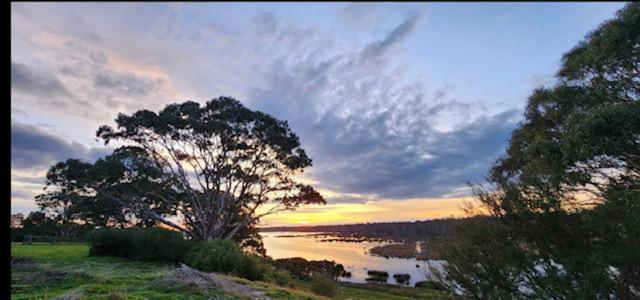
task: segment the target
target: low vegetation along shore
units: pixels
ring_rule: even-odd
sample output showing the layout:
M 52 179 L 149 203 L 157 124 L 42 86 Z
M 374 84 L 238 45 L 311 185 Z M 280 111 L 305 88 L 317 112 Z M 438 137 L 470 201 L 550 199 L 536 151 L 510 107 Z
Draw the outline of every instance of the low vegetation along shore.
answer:
M 287 286 L 280 286 L 275 283 L 263 281 L 251 281 L 243 278 L 215 273 L 204 273 L 186 266 L 153 262 L 141 262 L 118 257 L 89 255 L 89 247 L 84 244 L 41 244 L 23 245 L 19 243 L 12 243 L 11 283 L 12 299 L 454 299 L 443 292 L 427 288 L 415 288 L 375 284 L 359 284 L 337 283 L 334 296 L 328 297 L 314 294 L 314 283 L 296 280 Z
M 372 254 L 388 258 L 392 257 L 399 258 L 415 258 L 419 260 L 441 259 L 441 255 L 439 254 L 436 246 L 437 242 L 428 240 L 424 241 L 409 241 L 378 246 L 374 247 L 368 251 Z

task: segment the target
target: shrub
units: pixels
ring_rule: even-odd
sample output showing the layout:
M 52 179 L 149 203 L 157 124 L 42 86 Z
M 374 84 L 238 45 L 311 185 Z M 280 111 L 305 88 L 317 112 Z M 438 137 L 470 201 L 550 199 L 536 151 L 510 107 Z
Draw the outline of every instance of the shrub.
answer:
M 422 288 L 428 288 L 437 290 L 441 290 L 443 291 L 447 289 L 439 282 L 435 281 L 418 281 L 420 282 L 416 282 L 415 287 Z
M 95 231 L 88 236 L 88 240 L 90 247 L 90 255 L 107 255 L 124 257 L 137 260 L 146 261 L 175 262 L 184 260 L 187 253 L 193 245 L 193 242 L 185 240 L 179 232 L 171 231 L 159 228 L 131 228 L 127 229 L 100 229 Z
M 24 241 L 25 234 L 22 228 L 11 228 L 11 242 L 20 242 Z
M 132 251 L 131 246 L 132 236 L 132 229 L 99 229 L 90 234 L 87 239 L 90 247 L 89 252 L 90 255 L 105 255 L 125 257 L 130 258 Z
M 245 254 L 238 245 L 231 241 L 219 239 L 215 239 L 210 241 L 201 243 L 193 247 L 187 255 L 186 260 L 187 264 L 201 271 L 209 272 L 233 273 L 239 276 L 253 281 L 265 279 L 269 270 L 269 266 L 259 258 L 253 255 Z
M 239 276 L 253 281 L 258 280 L 263 280 L 267 271 L 268 266 L 257 257 L 252 255 L 244 254 L 235 267 L 235 273 Z
M 325 274 L 315 274 L 311 276 L 310 287 L 311 291 L 316 294 L 328 297 L 332 297 L 336 295 L 337 291 L 337 285 L 335 281 L 329 276 Z
M 277 270 L 272 273 L 273 280 L 277 285 L 286 287 L 289 286 L 293 286 L 294 280 L 291 274 L 288 272 L 284 270 Z
M 147 261 L 174 262 L 183 261 L 186 255 L 192 246 L 194 242 L 185 240 L 179 232 L 160 229 L 161 228 L 141 228 L 133 232 L 132 247 L 136 251 L 131 257 L 138 260 Z
M 306 281 L 310 279 L 311 275 L 317 273 L 323 273 L 335 279 L 346 274 L 344 267 L 340 264 L 337 264 L 333 261 L 324 260 L 318 261 L 308 261 L 299 257 L 295 257 L 293 258 L 277 259 L 272 262 L 275 267 L 289 271 L 295 278 Z
M 408 283 L 410 279 L 410 275 L 408 274 L 394 274 L 393 277 L 396 281 L 396 282 L 400 284 L 404 284 Z
M 197 245 L 187 254 L 186 261 L 190 266 L 202 271 L 209 272 L 217 272 L 230 273 L 236 270 L 244 255 L 239 247 L 231 241 L 219 239 L 215 239 L 210 241 L 204 242 Z

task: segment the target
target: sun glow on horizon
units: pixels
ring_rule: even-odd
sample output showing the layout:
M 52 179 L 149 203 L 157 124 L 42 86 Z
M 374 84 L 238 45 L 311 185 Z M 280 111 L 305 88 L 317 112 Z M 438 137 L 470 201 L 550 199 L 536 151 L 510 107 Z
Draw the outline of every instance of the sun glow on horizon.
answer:
M 352 224 L 356 223 L 379 222 L 412 221 L 452 217 L 463 217 L 465 214 L 462 208 L 468 203 L 474 203 L 473 197 L 460 197 L 458 198 L 449 198 L 435 199 L 431 198 L 400 200 L 391 200 L 369 201 L 361 203 L 329 203 L 325 205 L 310 205 L 299 208 L 297 210 L 266 216 L 261 220 L 260 227 L 285 226 L 297 226 Z

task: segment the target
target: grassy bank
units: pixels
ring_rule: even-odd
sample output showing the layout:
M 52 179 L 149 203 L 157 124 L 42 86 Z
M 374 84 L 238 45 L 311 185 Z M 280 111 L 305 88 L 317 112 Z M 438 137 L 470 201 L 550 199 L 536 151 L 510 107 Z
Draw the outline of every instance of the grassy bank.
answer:
M 156 263 L 138 262 L 116 257 L 88 256 L 88 246 L 81 244 L 69 244 L 57 245 L 43 244 L 25 245 L 14 243 L 12 247 L 12 257 L 17 258 L 12 266 L 12 299 L 53 299 L 57 297 L 67 299 L 244 299 L 243 296 L 221 291 L 204 291 L 193 288 L 170 286 L 164 284 L 161 278 L 175 266 Z M 413 288 L 394 286 L 339 284 L 336 299 L 450 299 L 451 297 L 441 292 L 424 288 Z M 234 277 L 227 277 L 234 281 L 265 292 L 266 296 L 275 299 L 328 299 L 311 293 L 307 283 L 297 282 L 295 288 L 285 288 L 264 282 L 254 282 Z

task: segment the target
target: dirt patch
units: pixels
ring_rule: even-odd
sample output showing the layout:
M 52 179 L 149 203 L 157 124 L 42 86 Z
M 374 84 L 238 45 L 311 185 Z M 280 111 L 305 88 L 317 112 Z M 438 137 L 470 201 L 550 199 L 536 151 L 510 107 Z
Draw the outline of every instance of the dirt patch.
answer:
M 52 285 L 57 283 L 63 280 L 67 277 L 69 273 L 60 271 L 50 270 L 44 270 L 46 271 L 36 272 L 30 273 L 25 275 L 22 279 L 27 282 L 31 282 L 38 285 Z
M 80 300 L 86 298 L 81 291 L 73 290 L 71 291 L 69 291 L 61 295 L 54 298 L 52 299 L 55 300 Z
M 207 273 L 201 272 L 182 264 L 179 268 L 174 269 L 167 273 L 163 279 L 165 283 L 172 285 L 186 286 L 193 287 L 206 292 L 212 290 L 217 290 L 222 288 L 222 284 L 219 279 Z
M 35 259 L 30 257 L 13 257 L 12 255 L 11 260 L 11 267 L 13 268 L 22 269 L 26 269 L 33 268 L 37 267 L 37 263 Z
M 37 263 L 33 258 L 25 257 L 12 257 L 11 262 L 12 271 L 11 274 L 11 280 L 12 290 L 21 290 L 36 287 L 42 287 L 54 285 L 65 280 L 74 280 L 78 282 L 92 282 L 98 280 L 93 276 L 85 272 L 73 271 L 69 271 L 51 270 L 45 263 L 45 265 Z
M 11 287 L 12 291 L 17 291 L 26 290 L 54 285 L 67 278 L 68 273 L 64 272 L 45 270 L 47 271 L 30 271 L 26 272 L 22 271 L 12 272 L 11 277 Z

